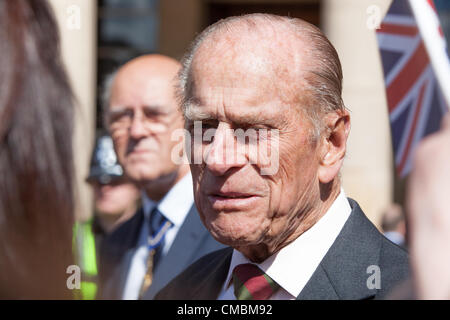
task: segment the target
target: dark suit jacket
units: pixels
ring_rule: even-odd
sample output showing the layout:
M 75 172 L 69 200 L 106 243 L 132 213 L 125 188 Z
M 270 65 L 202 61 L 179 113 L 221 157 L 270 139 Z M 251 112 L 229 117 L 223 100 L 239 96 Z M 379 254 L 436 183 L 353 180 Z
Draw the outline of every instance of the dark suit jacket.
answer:
M 407 278 L 409 272 L 407 252 L 391 242 L 382 235 L 368 219 L 354 200 L 349 199 L 352 210 L 351 214 L 335 241 L 300 294 L 296 299 L 355 299 L 382 298 L 398 283 Z M 196 262 L 176 278 L 157 295 L 155 299 L 203 299 L 208 300 L 217 299 L 228 273 L 233 248 L 226 248 L 210 254 Z M 378 266 L 381 274 L 380 290 L 372 287 L 377 283 L 372 281 L 374 273 L 373 269 L 368 270 L 368 266 Z
M 190 210 L 183 224 L 177 234 L 166 256 L 162 257 L 154 271 L 153 280 L 152 284 L 144 294 L 143 299 L 153 299 L 156 293 L 178 274 L 195 261 L 206 254 L 224 247 L 225 246 L 214 240 L 202 223 L 194 204 Z M 137 248 L 137 244 L 142 224 L 144 220 L 144 214 L 141 207 L 133 217 L 124 223 L 104 239 L 100 251 L 100 265 L 99 276 L 100 280 L 99 299 L 121 299 L 126 282 L 133 255 Z

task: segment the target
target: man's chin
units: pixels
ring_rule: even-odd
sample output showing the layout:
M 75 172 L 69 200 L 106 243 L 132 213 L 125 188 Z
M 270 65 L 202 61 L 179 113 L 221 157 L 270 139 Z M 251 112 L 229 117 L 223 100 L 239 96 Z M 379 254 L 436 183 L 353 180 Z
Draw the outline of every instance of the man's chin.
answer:
M 249 232 L 245 230 L 238 230 L 223 228 L 212 226 L 208 228 L 213 237 L 219 242 L 225 245 L 230 246 L 235 248 L 238 247 L 244 247 L 254 245 L 258 243 L 258 241 L 255 237 L 256 232 Z
M 119 210 L 116 208 L 100 207 L 102 208 L 97 208 L 96 212 L 100 217 L 109 218 L 119 218 L 125 210 L 126 209 L 121 209 Z
M 140 153 L 128 155 L 126 160 L 127 166 L 131 167 L 135 168 L 134 167 L 138 168 L 143 166 L 147 166 L 159 161 L 160 161 L 160 157 L 155 153 L 151 152 L 143 152 L 145 153 Z
M 130 170 L 132 171 L 127 171 L 127 175 L 130 179 L 133 182 L 139 185 L 145 184 L 146 182 L 150 182 L 155 180 L 159 177 L 158 173 L 149 171 L 147 170 Z

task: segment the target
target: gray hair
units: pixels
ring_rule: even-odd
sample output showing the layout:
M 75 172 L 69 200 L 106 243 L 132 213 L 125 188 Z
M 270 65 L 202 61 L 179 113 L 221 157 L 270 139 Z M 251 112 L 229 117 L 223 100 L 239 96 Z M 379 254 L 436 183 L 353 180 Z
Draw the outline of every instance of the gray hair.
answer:
M 219 21 L 207 28 L 195 38 L 182 60 L 182 68 L 179 73 L 179 81 L 177 91 L 177 95 L 184 114 L 191 101 L 188 91 L 192 62 L 196 52 L 202 43 L 212 34 L 223 29 L 228 30 L 232 30 L 232 26 L 237 22 L 247 23 L 251 29 L 256 30 L 262 26 L 262 24 L 258 24 L 258 20 L 263 20 L 268 23 L 281 23 L 289 27 L 293 34 L 305 39 L 312 49 L 307 51 L 315 63 L 311 67 L 307 72 L 304 80 L 307 88 L 312 93 L 313 101 L 312 105 L 304 108 L 314 127 L 314 133 L 315 137 L 319 137 L 323 129 L 322 118 L 323 115 L 330 112 L 336 112 L 346 110 L 342 98 L 342 69 L 337 52 L 331 43 L 317 27 L 299 19 L 268 14 L 251 14 L 247 15 L 226 18 Z

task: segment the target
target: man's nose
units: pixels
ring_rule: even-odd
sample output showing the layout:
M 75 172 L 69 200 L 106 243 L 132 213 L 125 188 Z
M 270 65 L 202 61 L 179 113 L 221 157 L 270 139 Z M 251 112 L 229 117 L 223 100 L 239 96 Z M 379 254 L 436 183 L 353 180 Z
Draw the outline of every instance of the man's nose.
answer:
M 136 140 L 138 140 L 147 136 L 147 130 L 142 118 L 140 117 L 134 116 L 129 130 L 130 130 L 130 137 Z
M 239 145 L 237 141 L 233 130 L 227 125 L 219 124 L 212 141 L 208 146 L 206 150 L 206 156 L 205 158 L 206 166 L 214 175 L 219 176 L 224 175 L 231 169 L 240 168 L 246 164 L 245 146 Z

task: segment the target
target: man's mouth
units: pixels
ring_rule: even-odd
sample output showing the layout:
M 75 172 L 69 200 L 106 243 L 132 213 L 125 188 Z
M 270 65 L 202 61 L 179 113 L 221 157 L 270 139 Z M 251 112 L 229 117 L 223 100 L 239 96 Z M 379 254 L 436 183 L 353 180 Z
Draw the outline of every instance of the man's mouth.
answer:
M 147 153 L 152 151 L 148 149 L 134 149 L 129 153 L 134 153 L 138 154 L 141 153 Z
M 252 194 L 247 194 L 243 193 L 233 192 L 224 193 L 218 192 L 220 193 L 213 193 L 212 195 L 217 197 L 226 198 L 247 198 L 253 196 Z
M 251 207 L 259 196 L 252 194 L 236 192 L 218 192 L 216 193 L 212 193 L 208 195 L 208 199 L 213 209 L 218 210 L 243 210 Z
M 134 149 L 129 152 L 128 152 L 127 156 L 130 157 L 135 157 L 137 158 L 149 155 L 155 152 L 151 151 L 153 150 L 145 149 Z

